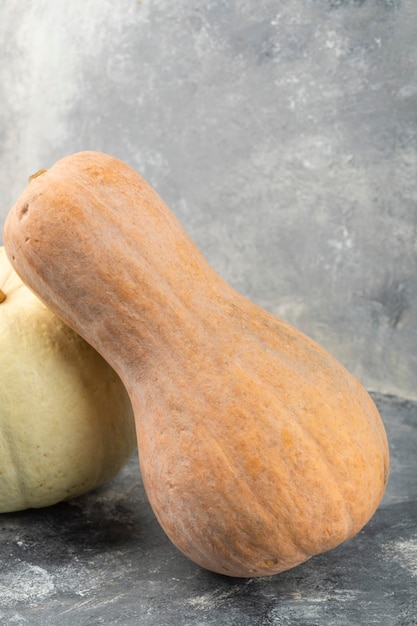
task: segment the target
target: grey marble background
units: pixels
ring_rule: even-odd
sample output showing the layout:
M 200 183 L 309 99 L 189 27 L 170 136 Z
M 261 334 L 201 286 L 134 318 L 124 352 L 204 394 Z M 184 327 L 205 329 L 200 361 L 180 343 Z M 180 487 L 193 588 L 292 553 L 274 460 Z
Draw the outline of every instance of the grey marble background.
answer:
M 0 147 L 1 223 L 26 183 L 29 175 L 71 152 L 92 148 L 114 154 L 136 168 L 162 195 L 216 270 L 243 294 L 302 329 L 332 351 L 369 389 L 417 398 L 417 42 L 417 6 L 414 0 L 241 0 L 237 1 L 145 0 L 6 0 L 0 4 Z

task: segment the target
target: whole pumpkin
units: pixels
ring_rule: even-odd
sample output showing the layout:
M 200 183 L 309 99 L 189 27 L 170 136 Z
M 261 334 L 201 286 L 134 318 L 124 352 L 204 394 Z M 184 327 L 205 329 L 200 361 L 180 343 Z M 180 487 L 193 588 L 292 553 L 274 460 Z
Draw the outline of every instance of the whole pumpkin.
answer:
M 125 389 L 118 376 L 95 350 L 51 312 L 21 281 L 7 259 L 4 248 L 0 248 L 0 513 L 35 507 L 43 507 L 80 495 L 113 477 L 130 457 L 136 446 L 136 440 L 132 407 Z
M 129 393 L 135 412 L 141 469 L 147 494 L 157 518 L 174 544 L 195 562 L 212 571 L 238 577 L 268 575 L 288 569 L 354 536 L 373 515 L 384 493 L 388 475 L 389 459 L 385 430 L 376 407 L 364 388 L 332 355 L 296 329 L 257 306 L 226 284 L 212 269 L 160 197 L 133 169 L 111 156 L 95 152 L 82 152 L 64 158 L 32 180 L 6 218 L 5 246 L 18 273 L 55 313 L 94 346 L 119 374 Z

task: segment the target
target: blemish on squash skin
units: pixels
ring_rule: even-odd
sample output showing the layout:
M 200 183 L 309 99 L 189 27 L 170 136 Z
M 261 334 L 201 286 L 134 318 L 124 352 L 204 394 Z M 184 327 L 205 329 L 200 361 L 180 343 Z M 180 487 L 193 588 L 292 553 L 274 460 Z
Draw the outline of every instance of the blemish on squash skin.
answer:
M 29 208 L 29 204 L 27 203 L 25 203 L 20 210 L 18 215 L 20 220 L 21 220 L 27 215 Z
M 6 299 L 6 295 L 0 288 L 0 303 L 4 302 Z

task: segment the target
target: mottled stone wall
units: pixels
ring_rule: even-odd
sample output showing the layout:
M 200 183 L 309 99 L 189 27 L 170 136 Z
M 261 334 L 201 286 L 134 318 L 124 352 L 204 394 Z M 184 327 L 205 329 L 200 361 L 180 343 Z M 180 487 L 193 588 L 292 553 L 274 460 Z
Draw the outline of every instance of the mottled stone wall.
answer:
M 96 0 L 25 0 L 0 4 L 0 172 L 2 221 L 30 175 L 68 153 L 85 149 L 103 150 L 124 159 L 150 181 L 164 198 L 217 271 L 245 295 L 304 330 L 332 351 L 368 388 L 417 398 L 417 45 L 417 6 L 413 0 L 338 0 L 238 1 Z

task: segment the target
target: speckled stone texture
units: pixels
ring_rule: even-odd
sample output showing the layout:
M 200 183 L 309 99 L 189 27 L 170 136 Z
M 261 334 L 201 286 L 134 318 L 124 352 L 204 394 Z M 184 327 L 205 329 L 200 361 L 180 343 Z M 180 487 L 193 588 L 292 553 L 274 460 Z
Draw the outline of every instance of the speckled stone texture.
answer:
M 175 549 L 163 533 L 150 510 L 141 482 L 136 458 L 108 485 L 78 499 L 39 511 L 34 510 L 0 516 L 0 625 L 57 626 L 204 626 L 410 626 L 417 624 L 417 404 L 390 396 L 376 395 L 375 400 L 385 423 L 391 444 L 392 470 L 386 496 L 371 522 L 354 538 L 332 551 L 315 557 L 303 565 L 274 577 L 242 580 L 225 578 L 200 569 Z
M 195 2 L 191 0 L 53 0 L 21 1 L 0 3 L 0 154 L 1 222 L 31 174 L 72 152 L 91 148 L 108 152 L 128 162 L 156 187 L 218 272 L 248 297 L 309 333 L 332 352 L 370 389 L 416 399 L 417 361 L 417 210 L 417 6 L 414 0 L 252 0 Z

